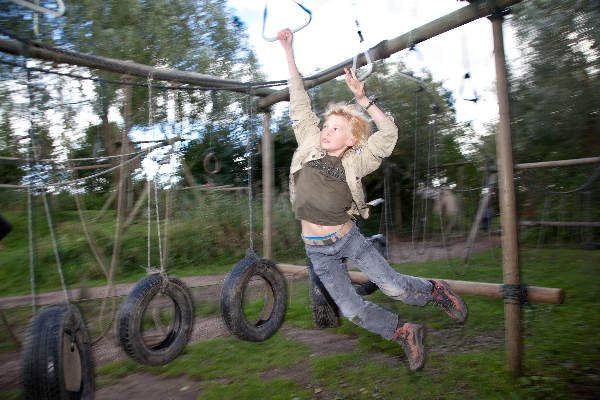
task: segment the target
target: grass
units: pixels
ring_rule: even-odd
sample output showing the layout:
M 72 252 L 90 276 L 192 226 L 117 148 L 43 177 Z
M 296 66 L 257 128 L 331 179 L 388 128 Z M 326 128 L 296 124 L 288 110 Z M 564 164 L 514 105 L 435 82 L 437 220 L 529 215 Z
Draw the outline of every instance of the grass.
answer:
M 182 277 L 227 273 L 236 262 L 243 258 L 250 244 L 247 198 L 242 196 L 208 193 L 202 196 L 202 204 L 196 204 L 183 194 L 176 195 L 169 223 L 169 230 L 167 270 L 171 273 Z M 34 206 L 33 225 L 33 250 L 30 254 L 28 243 L 28 214 L 25 207 L 26 200 L 24 195 L 12 202 L 10 207 L 2 211 L 3 216 L 13 225 L 13 231 L 1 241 L 4 249 L 0 251 L 0 292 L 5 296 L 25 295 L 32 292 L 31 281 L 35 284 L 36 293 L 61 290 L 59 271 L 47 222 L 40 205 Z M 78 214 L 71 199 L 50 196 L 50 205 L 62 272 L 68 288 L 105 285 L 109 280 L 90 249 Z M 122 233 L 119 256 L 113 266 L 113 283 L 135 282 L 145 275 L 144 267 L 148 264 L 148 246 L 152 266 L 159 266 L 158 238 L 154 219 L 151 224 L 149 247 L 147 242 L 148 233 L 147 220 L 141 212 Z M 294 219 L 287 199 L 279 198 L 274 206 L 274 234 L 278 237 L 274 247 L 274 258 L 281 262 L 298 263 L 305 259 L 304 250 L 299 239 L 299 225 Z M 113 251 L 116 221 L 114 210 L 102 213 L 98 210 L 87 210 L 85 214 L 92 236 L 97 243 L 106 269 L 110 270 Z M 258 252 L 262 247 L 262 240 L 260 236 L 262 219 L 260 203 L 255 203 L 254 247 Z M 33 278 L 30 272 L 30 257 L 34 258 Z M 164 215 L 161 223 L 164 229 Z
M 522 376 L 514 378 L 507 374 L 504 346 L 504 326 L 503 303 L 499 299 L 465 296 L 470 312 L 469 318 L 463 327 L 454 325 L 439 308 L 428 306 L 422 308 L 407 306 L 388 299 L 378 291 L 368 297 L 405 318 L 423 323 L 429 328 L 425 343 L 429 352 L 424 370 L 416 373 L 408 370 L 401 347 L 359 328 L 344 320 L 341 326 L 330 331 L 357 338 L 359 343 L 354 350 L 322 357 L 311 356 L 309 347 L 279 333 L 263 343 L 244 342 L 232 337 L 220 338 L 187 346 L 183 354 L 166 366 L 146 367 L 129 360 L 113 362 L 97 368 L 97 382 L 100 387 L 113 384 L 132 373 L 145 372 L 164 379 L 182 375 L 199 384 L 202 399 L 295 399 L 327 398 L 337 399 L 593 399 L 600 388 L 600 309 L 597 270 L 600 265 L 600 254 L 578 250 L 525 250 L 522 254 L 523 281 L 536 286 L 561 287 L 565 290 L 565 303 L 561 305 L 536 304 L 524 305 L 522 309 Z M 312 329 L 311 313 L 307 281 L 295 281 L 289 285 L 290 298 L 285 325 Z M 496 282 L 501 280 L 499 266 L 489 252 L 474 256 L 471 267 L 460 279 Z M 405 273 L 452 279 L 446 260 L 419 264 L 406 264 L 395 267 Z M 297 370 L 311 383 L 303 384 L 282 372 Z M 14 396 L 14 392 L 6 392 L 4 396 Z
M 504 305 L 501 299 L 465 296 L 470 313 L 465 326 L 457 326 L 438 308 L 428 305 L 422 308 L 403 305 L 376 292 L 367 298 L 397 313 L 405 319 L 425 324 L 428 331 L 425 342 L 428 353 L 424 370 L 416 373 L 409 370 L 401 347 L 344 321 L 340 327 L 328 331 L 358 339 L 352 351 L 313 357 L 310 347 L 279 332 L 263 343 L 250 343 L 227 337 L 189 345 L 179 357 L 164 367 L 146 367 L 129 360 L 111 362 L 95 369 L 98 387 L 109 386 L 134 373 L 143 372 L 159 379 L 186 377 L 199 385 L 202 399 L 496 399 L 595 399 L 600 391 L 600 296 L 599 282 L 600 252 L 565 249 L 522 249 L 520 257 L 521 281 L 530 285 L 563 288 L 565 295 L 564 305 L 524 304 L 521 313 L 522 343 L 522 374 L 515 378 L 507 375 L 504 342 Z M 243 217 L 228 214 L 219 206 L 202 216 L 188 210 L 178 217 L 203 222 L 201 226 L 188 227 L 173 220 L 170 272 L 180 276 L 225 273 L 243 254 L 247 245 L 245 234 L 233 233 L 218 222 L 230 217 L 243 224 Z M 398 271 L 411 275 L 484 282 L 502 283 L 500 250 L 472 255 L 468 267 L 455 260 L 396 265 Z M 57 217 L 57 226 L 67 279 L 72 286 L 85 279 L 88 286 L 106 283 L 94 262 L 72 211 L 63 211 Z M 26 224 L 22 210 L 12 210 L 11 221 L 18 228 L 2 242 L 5 247 L 0 260 L 0 288 L 4 296 L 29 293 Z M 122 259 L 116 278 L 117 282 L 133 282 L 145 275 L 139 265 L 145 264 L 146 250 L 144 227 L 140 223 L 126 231 Z M 285 326 L 313 330 L 308 285 L 306 281 L 292 281 L 288 283 L 289 297 Z M 38 265 L 49 265 L 35 276 L 39 291 L 60 289 L 44 223 L 38 217 Z M 285 241 L 297 234 L 281 223 L 278 232 L 281 238 L 276 256 L 279 260 L 304 265 L 304 253 Z M 197 316 L 217 316 L 219 311 L 218 297 L 203 288 L 192 289 L 198 299 L 195 310 Z M 21 335 L 31 315 L 31 306 L 1 310 L 16 334 Z M 98 308 L 100 301 L 79 303 L 92 337 L 102 330 Z M 114 216 L 107 214 L 93 225 L 99 241 L 109 255 Z M 17 348 L 6 329 L 0 329 L 0 353 L 13 352 Z M 0 399 L 20 399 L 21 391 L 0 389 Z M 221 236 L 218 226 L 228 233 Z

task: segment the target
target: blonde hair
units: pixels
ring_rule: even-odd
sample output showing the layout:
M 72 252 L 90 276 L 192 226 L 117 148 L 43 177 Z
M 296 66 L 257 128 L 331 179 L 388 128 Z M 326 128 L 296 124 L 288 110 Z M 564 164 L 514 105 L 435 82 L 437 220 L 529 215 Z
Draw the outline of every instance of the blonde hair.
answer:
M 337 103 L 329 103 L 324 114 L 325 119 L 331 115 L 338 115 L 348 120 L 352 134 L 357 139 L 357 143 L 352 148 L 356 150 L 364 144 L 370 135 L 370 123 L 367 117 L 359 106 L 355 104 L 348 104 L 341 102 Z

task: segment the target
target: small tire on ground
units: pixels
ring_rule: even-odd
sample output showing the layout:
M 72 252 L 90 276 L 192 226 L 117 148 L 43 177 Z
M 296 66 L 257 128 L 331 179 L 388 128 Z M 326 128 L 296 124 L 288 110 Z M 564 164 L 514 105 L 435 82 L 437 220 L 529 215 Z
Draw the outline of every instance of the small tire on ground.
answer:
M 177 357 L 188 343 L 193 329 L 194 317 L 194 306 L 192 297 L 188 289 L 182 281 L 172 276 L 168 276 L 167 282 L 163 282 L 163 276 L 156 274 L 145 277 L 136 284 L 120 305 L 117 320 L 117 329 L 120 343 L 126 354 L 134 360 L 145 365 L 165 365 Z M 148 345 L 144 339 L 142 329 L 142 322 L 145 311 L 153 298 L 162 292 L 173 301 L 173 319 L 163 337 L 157 344 Z
M 236 264 L 226 278 L 221 291 L 221 314 L 226 327 L 230 333 L 243 340 L 258 342 L 266 340 L 278 331 L 283 322 L 286 310 L 287 290 L 285 278 L 272 261 L 251 256 L 247 256 Z M 249 321 L 244 313 L 244 297 L 252 278 L 260 278 L 264 281 L 270 304 L 263 309 L 263 314 L 258 321 Z
M 310 259 L 308 260 L 310 279 L 310 284 L 311 304 L 314 322 L 317 328 L 334 328 L 340 326 L 340 317 L 339 309 L 318 277 L 315 273 Z
M 78 309 L 74 304 L 63 303 L 47 307 L 38 312 L 29 325 L 25 335 L 25 342 L 21 356 L 24 399 L 93 399 L 95 390 L 95 374 L 90 341 L 84 321 Z

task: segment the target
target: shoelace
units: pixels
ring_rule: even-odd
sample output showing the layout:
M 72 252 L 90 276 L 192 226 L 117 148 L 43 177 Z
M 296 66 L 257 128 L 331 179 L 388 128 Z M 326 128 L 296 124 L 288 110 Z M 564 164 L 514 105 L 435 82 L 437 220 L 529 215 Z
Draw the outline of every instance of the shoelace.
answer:
M 408 333 L 404 331 L 405 330 L 401 327 L 402 328 L 397 328 L 394 334 L 393 339 L 394 340 L 398 340 L 403 344 L 408 345 Z
M 454 302 L 448 297 L 443 289 L 443 287 L 438 287 L 435 283 L 433 291 L 432 296 L 433 303 L 440 306 L 444 308 L 451 308 L 454 306 Z

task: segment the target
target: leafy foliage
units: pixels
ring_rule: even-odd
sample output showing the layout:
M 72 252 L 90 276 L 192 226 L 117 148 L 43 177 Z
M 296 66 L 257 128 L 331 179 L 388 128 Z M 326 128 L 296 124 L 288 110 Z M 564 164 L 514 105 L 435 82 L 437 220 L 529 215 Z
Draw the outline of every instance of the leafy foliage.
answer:
M 515 136 L 515 162 L 522 162 L 589 157 L 600 153 L 600 50 L 600 31 L 598 24 L 600 9 L 597 2 L 583 0 L 566 3 L 554 0 L 534 0 L 521 3 L 514 8 L 515 14 L 511 21 L 516 30 L 520 42 L 524 65 L 523 71 L 515 71 L 511 81 L 511 111 Z

